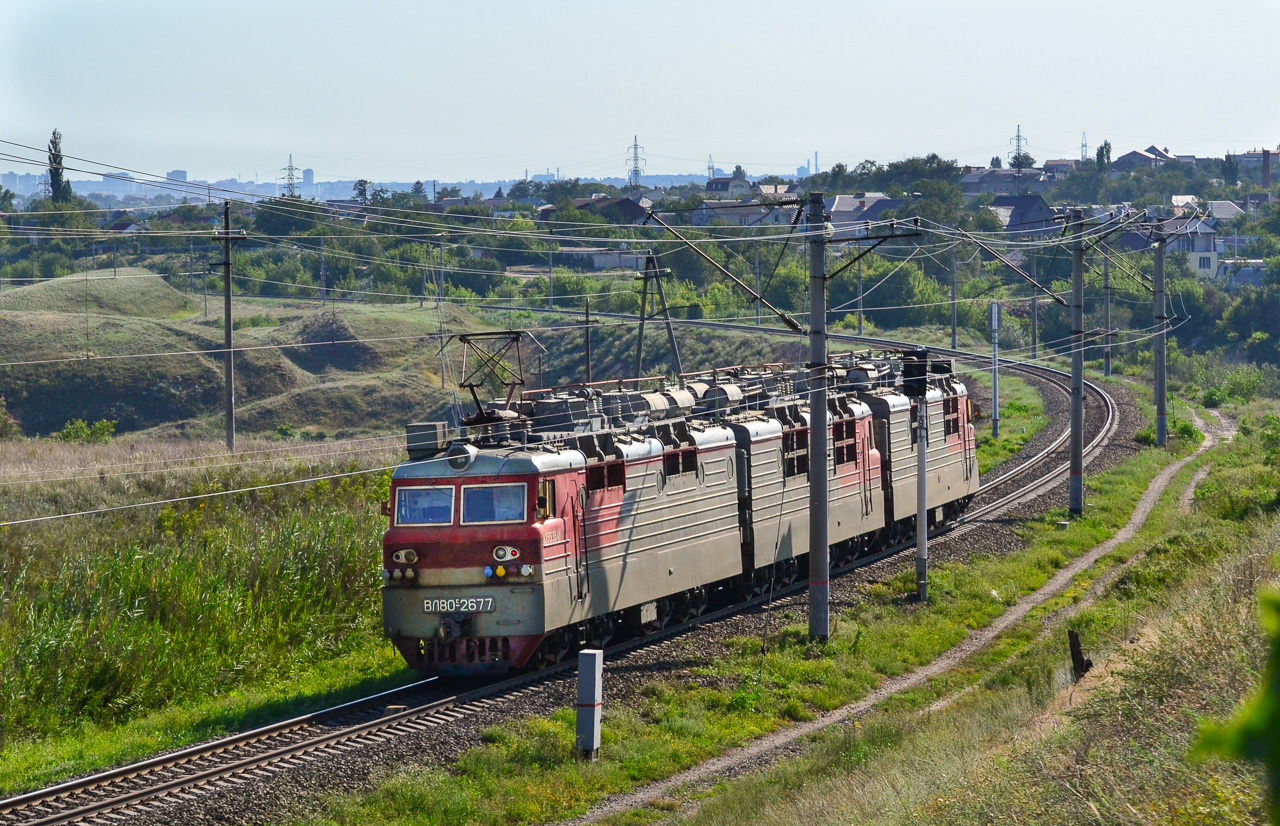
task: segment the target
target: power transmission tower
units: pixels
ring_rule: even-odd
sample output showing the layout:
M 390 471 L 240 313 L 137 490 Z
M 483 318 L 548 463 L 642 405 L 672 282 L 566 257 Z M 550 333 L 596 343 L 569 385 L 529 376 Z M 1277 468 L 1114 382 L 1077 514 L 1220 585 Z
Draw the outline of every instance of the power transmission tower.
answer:
M 715 169 L 712 157 L 710 154 L 708 157 L 707 176 L 709 180 L 715 177 Z
M 280 171 L 285 172 L 284 193 L 284 197 L 297 197 L 298 193 L 297 182 L 297 168 L 294 166 L 290 152 L 288 165 Z
M 641 183 L 641 168 L 646 163 L 641 156 L 644 148 L 638 144 L 638 136 L 633 136 L 633 144 L 629 147 L 630 151 L 629 185 L 635 187 L 639 187 Z
M 637 378 L 642 376 L 644 328 L 646 317 L 649 313 L 649 306 L 652 305 L 652 315 L 656 317 L 658 309 L 657 304 L 661 302 L 661 309 L 676 374 L 680 375 L 683 371 L 681 357 L 675 336 L 664 288 L 661 279 L 668 271 L 659 270 L 655 256 L 650 253 L 646 256 L 643 270 L 639 278 L 643 279 L 634 374 Z
M 1087 137 L 1087 133 L 1082 132 L 1081 155 L 1081 162 L 1089 160 Z
M 1020 183 L 1023 171 L 1022 168 L 1023 146 L 1025 139 L 1021 134 L 1020 127 L 1020 123 L 1017 127 L 1016 135 L 1009 141 L 1014 144 L 1015 149 L 1011 157 L 1011 165 L 1015 170 L 1015 177 Z

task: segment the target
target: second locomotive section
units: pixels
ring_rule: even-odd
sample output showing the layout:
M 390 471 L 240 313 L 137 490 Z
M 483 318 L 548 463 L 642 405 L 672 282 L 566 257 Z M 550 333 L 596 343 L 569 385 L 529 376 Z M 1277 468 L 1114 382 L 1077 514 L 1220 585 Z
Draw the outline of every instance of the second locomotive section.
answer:
M 446 442 L 442 427 L 420 428 L 411 439 L 411 458 L 393 472 L 389 528 L 384 537 L 384 629 L 412 667 L 438 674 L 501 673 L 520 666 L 555 662 L 585 643 L 604 645 L 618 632 L 637 633 L 698 615 L 718 589 L 745 596 L 800 576 L 808 551 L 809 416 L 791 371 L 735 368 L 656 393 L 615 392 L 584 388 L 525 401 L 523 414 L 499 426 L 473 427 L 466 438 Z M 835 371 L 839 382 L 829 398 L 830 540 L 837 563 L 908 537 L 915 530 L 917 406 L 927 406 L 930 524 L 956 518 L 979 487 L 967 392 L 944 360 L 929 364 L 921 355 L 900 365 L 852 360 Z

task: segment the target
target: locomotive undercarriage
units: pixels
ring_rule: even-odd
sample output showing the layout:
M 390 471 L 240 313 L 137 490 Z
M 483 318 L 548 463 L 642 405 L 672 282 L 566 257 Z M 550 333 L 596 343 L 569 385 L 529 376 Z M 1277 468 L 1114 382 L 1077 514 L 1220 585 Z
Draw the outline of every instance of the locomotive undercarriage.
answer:
M 612 643 L 649 634 L 696 619 L 709 608 L 718 609 L 787 588 L 808 576 L 808 555 L 781 560 L 757 569 L 750 575 L 741 575 L 660 599 L 652 603 L 653 617 L 642 616 L 646 608 L 634 606 L 559 629 L 545 637 L 529 661 L 530 668 L 545 668 L 565 661 L 584 648 L 603 648 Z M 847 567 L 866 557 L 878 554 L 889 548 L 914 541 L 916 533 L 916 520 L 914 516 L 897 522 L 890 528 L 832 545 L 830 558 L 833 569 Z M 965 497 L 941 506 L 943 517 L 941 524 L 930 518 L 930 529 L 958 520 L 973 497 Z

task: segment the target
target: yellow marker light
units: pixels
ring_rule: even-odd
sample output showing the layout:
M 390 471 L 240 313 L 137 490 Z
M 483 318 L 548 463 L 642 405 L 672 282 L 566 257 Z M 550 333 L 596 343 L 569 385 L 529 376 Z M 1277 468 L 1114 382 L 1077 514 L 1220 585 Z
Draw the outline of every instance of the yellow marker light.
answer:
M 506 570 L 504 566 L 499 565 L 495 570 L 495 574 L 499 577 L 505 576 Z

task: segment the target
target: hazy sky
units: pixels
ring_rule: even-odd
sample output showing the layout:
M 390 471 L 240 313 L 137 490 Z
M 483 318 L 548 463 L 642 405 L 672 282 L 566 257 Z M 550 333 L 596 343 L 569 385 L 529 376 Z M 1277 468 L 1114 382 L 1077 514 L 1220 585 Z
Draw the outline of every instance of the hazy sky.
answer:
M 1079 157 L 1082 131 L 1091 147 L 1109 138 L 1116 154 L 1156 143 L 1178 153 L 1212 155 L 1280 143 L 1280 111 L 1273 98 L 1280 57 L 1269 41 L 1280 29 L 1280 4 L 1273 2 L 888 2 L 642 2 L 300 2 L 119 2 L 44 0 L 6 4 L 0 52 L 0 139 L 42 146 L 55 126 L 63 132 L 65 153 L 151 172 L 184 168 L 194 177 L 275 180 L 291 152 L 298 167 L 314 167 L 318 180 L 362 177 L 379 180 L 512 178 L 558 166 L 564 176 L 625 176 L 627 147 L 637 134 L 651 173 L 703 172 L 709 154 L 724 169 L 741 162 L 753 175 L 793 172 L 817 151 L 821 167 L 870 159 L 886 161 L 930 151 L 980 165 L 1005 153 L 1019 124 L 1036 159 Z M 32 171 L 0 158 L 0 170 Z

